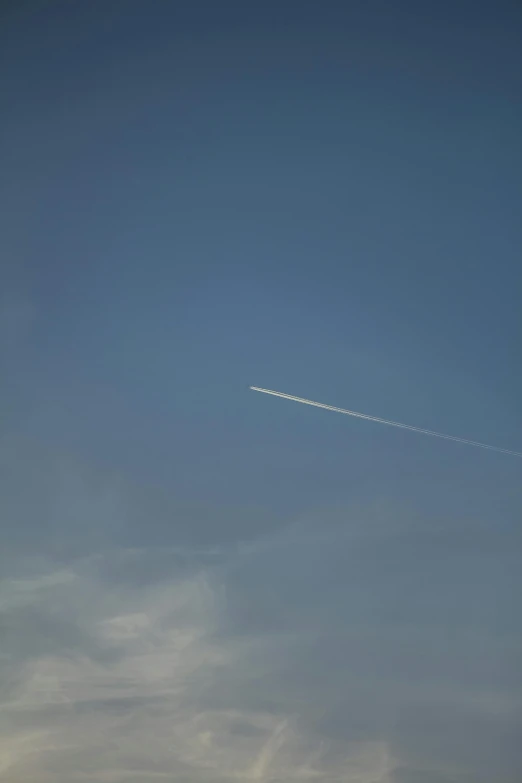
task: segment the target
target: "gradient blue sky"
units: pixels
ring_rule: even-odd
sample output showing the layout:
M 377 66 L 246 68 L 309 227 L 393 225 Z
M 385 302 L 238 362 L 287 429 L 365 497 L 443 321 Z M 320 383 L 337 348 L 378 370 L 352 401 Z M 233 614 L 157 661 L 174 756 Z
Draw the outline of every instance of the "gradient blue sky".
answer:
M 510 449 L 522 451 L 522 267 L 520 263 L 522 12 L 517 2 L 137 2 L 20 2 L 0 11 L 0 157 L 0 523 L 0 772 L 7 783 L 100 781 L 115 783 L 320 780 L 329 783 L 516 783 L 522 775 L 521 468 L 519 459 L 335 415 L 248 391 L 250 383 Z

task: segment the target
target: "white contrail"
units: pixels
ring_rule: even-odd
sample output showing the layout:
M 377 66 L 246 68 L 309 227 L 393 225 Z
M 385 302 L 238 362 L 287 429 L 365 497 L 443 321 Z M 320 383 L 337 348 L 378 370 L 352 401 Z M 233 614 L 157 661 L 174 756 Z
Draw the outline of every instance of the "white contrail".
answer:
M 349 410 L 336 407 L 283 393 L 257 387 L 250 385 L 250 389 L 256 391 L 313 406 L 351 416 L 417 432 L 422 434 L 429 435 L 462 443 L 515 456 L 522 457 L 522 453 L 477 442 L 454 436 L 442 434 L 413 426 L 382 419 L 377 417 Z

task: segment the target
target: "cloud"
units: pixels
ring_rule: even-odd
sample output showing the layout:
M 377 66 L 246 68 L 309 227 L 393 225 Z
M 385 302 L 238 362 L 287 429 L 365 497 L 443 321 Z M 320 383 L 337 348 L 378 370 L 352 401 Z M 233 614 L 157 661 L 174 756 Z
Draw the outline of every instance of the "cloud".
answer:
M 379 517 L 368 524 L 347 512 L 344 528 L 319 515 L 305 526 L 295 525 L 255 546 L 230 568 L 227 631 L 278 639 L 279 651 L 271 661 L 272 688 L 279 688 L 287 707 L 314 717 L 314 736 L 323 736 L 338 753 L 351 741 L 385 742 L 392 783 L 403 783 L 414 778 L 462 783 L 469 781 L 518 781 L 522 767 L 522 756 L 517 739 L 522 723 L 520 673 L 522 642 L 513 599 L 522 585 L 520 550 L 515 548 L 513 538 L 486 524 L 426 523 L 406 518 L 382 527 Z
M 254 541 L 210 547 L 125 547 L 119 542 L 132 496 L 123 502 L 119 486 L 93 480 L 67 461 L 45 470 L 36 458 L 25 467 L 29 485 L 50 498 L 46 524 L 38 531 L 37 502 L 14 503 L 5 484 L 2 517 L 10 520 L 13 511 L 32 522 L 4 555 L 0 596 L 0 774 L 7 783 L 113 782 L 170 780 L 193 783 L 313 781 L 347 783 L 517 783 L 522 766 L 518 737 L 521 724 L 519 671 L 522 641 L 512 614 L 522 567 L 512 538 L 487 524 L 421 523 L 409 514 L 380 507 L 318 512 Z M 21 459 L 12 476 L 22 486 Z
M 256 638 L 223 638 L 218 634 L 223 595 L 216 575 L 205 569 L 132 589 L 106 577 L 112 554 L 76 561 L 68 569 L 52 570 L 30 579 L 10 579 L 1 584 L 1 614 L 14 654 L 2 657 L 0 673 L 8 686 L 3 690 L 0 708 L 0 771 L 8 783 L 23 781 L 147 781 L 151 780 L 230 781 L 342 780 L 349 770 L 353 780 L 363 783 L 387 780 L 389 760 L 383 743 L 359 743 L 340 760 L 328 762 L 328 747 L 300 726 L 298 716 L 248 705 L 248 699 L 237 698 L 243 683 L 251 690 L 253 678 L 262 690 L 265 673 L 256 658 Z M 227 703 L 216 706 L 216 686 L 221 677 L 238 677 Z M 41 616 L 41 623 L 31 631 L 15 621 L 29 609 Z M 24 650 L 13 638 L 25 633 Z M 40 636 L 50 634 L 53 638 L 43 645 Z

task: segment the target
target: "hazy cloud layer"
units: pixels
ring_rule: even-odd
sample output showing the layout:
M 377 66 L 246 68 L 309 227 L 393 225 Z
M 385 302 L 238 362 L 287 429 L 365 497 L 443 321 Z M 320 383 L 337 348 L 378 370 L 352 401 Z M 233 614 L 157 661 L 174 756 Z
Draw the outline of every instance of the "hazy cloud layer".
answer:
M 223 591 L 212 576 L 203 571 L 135 589 L 102 576 L 114 558 L 132 567 L 139 553 L 112 553 L 101 558 L 76 562 L 67 570 L 43 573 L 31 579 L 9 580 L 2 584 L 2 624 L 7 645 L 2 658 L 2 683 L 0 771 L 8 781 L 87 780 L 113 781 L 167 779 L 198 781 L 320 779 L 370 781 L 387 779 L 391 761 L 387 741 L 358 741 L 341 754 L 331 753 L 327 742 L 309 731 L 296 712 L 285 712 L 284 698 L 271 689 L 270 656 L 277 653 L 277 639 L 219 637 L 219 617 L 225 608 Z M 221 679 L 236 682 L 233 689 L 222 689 Z M 263 709 L 259 704 L 264 698 L 268 705 Z
M 512 631 L 513 592 L 520 584 L 520 558 L 509 540 L 502 542 L 486 527 L 416 526 L 404 516 L 383 525 L 378 510 L 318 514 L 249 544 L 203 550 L 103 548 L 87 556 L 56 559 L 14 556 L 0 587 L 1 656 L 0 661 L 0 773 L 8 783 L 27 781 L 135 781 L 170 780 L 195 782 L 319 780 L 358 783 L 467 783 L 492 780 L 516 783 L 522 766 L 519 747 L 521 638 Z M 100 525 L 96 509 L 109 508 L 94 495 L 87 507 L 79 478 L 69 485 L 64 519 L 80 508 L 91 508 L 93 527 Z M 124 513 L 116 502 L 111 515 Z

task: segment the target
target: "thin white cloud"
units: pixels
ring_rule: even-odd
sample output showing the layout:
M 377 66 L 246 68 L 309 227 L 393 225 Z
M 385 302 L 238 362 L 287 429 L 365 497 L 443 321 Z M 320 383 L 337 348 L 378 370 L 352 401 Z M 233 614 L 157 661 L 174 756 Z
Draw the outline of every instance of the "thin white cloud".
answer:
M 8 783 L 147 783 L 157 780 L 198 783 L 317 781 L 324 783 L 483 783 L 518 783 L 520 764 L 514 733 L 520 722 L 518 675 L 521 643 L 505 609 L 521 574 L 516 555 L 483 525 L 425 527 L 387 508 L 317 513 L 253 542 L 227 547 L 122 549 L 118 532 L 128 509 L 117 486 L 87 477 L 66 462 L 62 470 L 36 460 L 31 469 L 41 482 L 41 493 L 20 493 L 31 502 L 27 507 L 10 501 L 10 477 L 2 484 L 3 517 L 18 531 L 17 519 L 32 520 L 30 547 L 22 537 L 10 551 L 2 552 L 4 579 L 0 584 L 0 777 Z M 71 545 L 60 549 L 54 565 L 45 565 L 44 553 L 68 537 Z M 38 515 L 47 493 L 51 499 L 46 528 Z M 17 471 L 20 488 L 28 483 L 22 469 L 28 461 L 20 458 Z M 2 451 L 6 466 L 13 462 L 13 451 L 5 442 Z M 77 551 L 91 554 L 73 559 Z
M 224 638 L 218 635 L 220 589 L 205 572 L 135 590 L 99 582 L 91 561 L 30 580 L 9 580 L 1 585 L 3 615 L 10 615 L 26 607 L 32 599 L 40 611 L 50 613 L 81 627 L 86 648 L 73 650 L 56 637 L 54 651 L 33 656 L 29 639 L 26 660 L 3 660 L 2 672 L 13 684 L 0 703 L 0 770 L 6 783 L 80 781 L 143 781 L 167 779 L 198 781 L 248 780 L 273 783 L 293 780 L 352 781 L 356 783 L 385 783 L 389 780 L 390 760 L 383 743 L 361 743 L 348 750 L 344 758 L 330 761 L 323 742 L 302 730 L 298 716 L 252 708 L 248 704 L 217 707 L 212 704 L 212 690 L 222 675 L 244 677 L 257 640 Z M 259 667 L 254 666 L 250 675 L 260 676 Z

